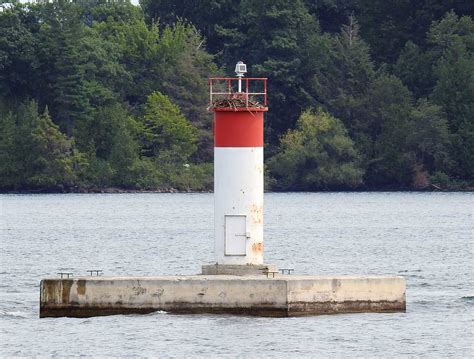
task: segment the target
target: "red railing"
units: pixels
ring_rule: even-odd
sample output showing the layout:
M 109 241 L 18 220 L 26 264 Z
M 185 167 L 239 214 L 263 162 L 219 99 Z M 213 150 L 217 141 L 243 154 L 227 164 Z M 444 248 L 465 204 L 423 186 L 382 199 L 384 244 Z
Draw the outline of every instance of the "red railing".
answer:
M 209 78 L 210 98 L 210 106 L 213 106 L 216 99 L 230 99 L 242 96 L 244 97 L 247 108 L 254 107 L 256 103 L 261 104 L 257 99 L 263 97 L 263 107 L 267 107 L 267 78 L 223 78 Z M 249 92 L 249 86 L 254 88 L 260 85 L 264 89 L 260 92 Z M 241 80 L 241 92 L 238 91 L 238 84 Z M 250 107 L 249 105 L 249 95 L 251 99 Z M 217 88 L 217 92 L 213 91 Z

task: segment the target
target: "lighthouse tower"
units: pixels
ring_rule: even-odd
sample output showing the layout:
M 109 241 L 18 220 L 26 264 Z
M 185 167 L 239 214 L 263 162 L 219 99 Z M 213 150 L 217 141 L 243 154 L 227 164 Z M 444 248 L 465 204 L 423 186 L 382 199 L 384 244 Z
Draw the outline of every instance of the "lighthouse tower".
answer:
M 210 108 L 214 113 L 214 194 L 215 226 L 215 266 L 203 266 L 203 274 L 248 274 L 269 269 L 263 263 L 263 206 L 264 178 L 263 145 L 264 113 L 268 110 L 267 103 L 266 78 L 242 78 L 246 72 L 246 65 L 239 60 L 235 69 L 237 78 L 210 78 Z
M 210 78 L 210 109 L 214 112 L 215 200 L 215 263 L 202 266 L 202 275 L 138 277 L 66 277 L 43 279 L 40 285 L 40 317 L 84 317 L 117 314 L 146 313 L 162 310 L 173 313 L 222 313 L 267 316 L 290 316 L 366 312 L 393 312 L 406 310 L 405 280 L 398 276 L 291 276 L 292 268 L 281 268 L 281 275 L 275 265 L 263 264 L 263 121 L 267 106 L 266 78 L 242 78 L 246 71 L 246 65 L 239 61 L 236 67 L 237 78 Z

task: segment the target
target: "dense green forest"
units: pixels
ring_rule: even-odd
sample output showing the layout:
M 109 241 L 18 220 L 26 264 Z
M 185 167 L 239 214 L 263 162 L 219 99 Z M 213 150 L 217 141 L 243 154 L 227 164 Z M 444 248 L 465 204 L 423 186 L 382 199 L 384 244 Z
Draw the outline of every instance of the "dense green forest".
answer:
M 119 0 L 38 1 L 29 4 L 0 0 L 0 191 L 89 191 L 116 188 L 127 190 L 212 190 L 212 115 L 208 110 L 208 76 L 231 75 L 238 59 L 247 62 L 250 76 L 269 77 L 269 111 L 266 117 L 266 184 L 272 190 L 339 190 L 472 189 L 474 182 L 474 2 L 453 0 L 142 0 L 139 7 Z

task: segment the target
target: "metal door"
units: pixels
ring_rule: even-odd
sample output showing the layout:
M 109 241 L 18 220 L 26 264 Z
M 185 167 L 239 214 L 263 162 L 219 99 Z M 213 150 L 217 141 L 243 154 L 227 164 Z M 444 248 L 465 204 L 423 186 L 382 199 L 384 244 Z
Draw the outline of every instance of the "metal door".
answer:
M 225 255 L 234 256 L 246 256 L 246 242 L 247 238 L 246 229 L 246 215 L 225 215 Z

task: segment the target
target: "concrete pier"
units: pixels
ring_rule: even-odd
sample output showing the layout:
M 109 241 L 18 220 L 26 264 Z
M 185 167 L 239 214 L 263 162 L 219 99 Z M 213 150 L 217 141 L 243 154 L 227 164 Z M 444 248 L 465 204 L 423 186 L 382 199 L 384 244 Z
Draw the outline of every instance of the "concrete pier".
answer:
M 40 317 L 86 317 L 117 314 L 148 313 L 161 310 L 172 313 L 224 313 L 278 317 L 325 314 L 365 312 L 388 312 L 405 311 L 405 279 L 397 276 L 310 276 L 276 275 L 274 279 L 265 276 L 199 275 L 187 276 L 133 277 L 87 277 L 52 279 L 41 280 L 40 299 Z

